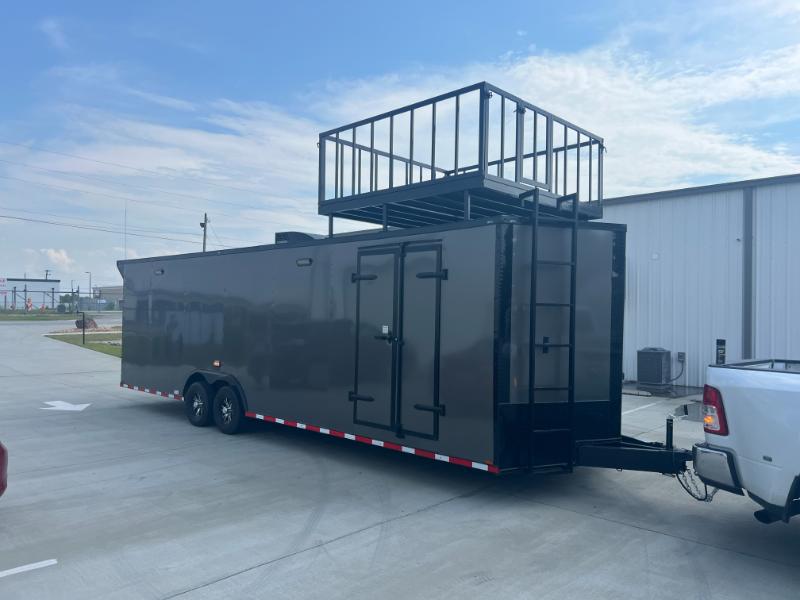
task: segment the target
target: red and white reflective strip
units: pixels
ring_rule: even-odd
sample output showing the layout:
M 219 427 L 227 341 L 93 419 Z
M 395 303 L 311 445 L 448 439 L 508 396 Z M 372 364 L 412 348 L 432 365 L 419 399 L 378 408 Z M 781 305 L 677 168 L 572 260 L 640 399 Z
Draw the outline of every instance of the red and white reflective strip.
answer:
M 124 383 L 120 382 L 120 387 L 122 387 L 130 389 L 164 397 L 171 398 L 178 400 L 182 400 L 182 396 L 178 390 L 174 390 L 174 392 L 166 392 L 140 386 L 136 386 L 129 384 Z
M 458 465 L 497 474 L 500 469 L 494 465 L 440 454 L 429 451 L 371 438 L 365 436 L 347 433 L 336 430 L 284 419 L 252 412 L 246 412 L 245 416 L 259 420 L 271 422 L 287 426 L 311 431 L 379 447 Z

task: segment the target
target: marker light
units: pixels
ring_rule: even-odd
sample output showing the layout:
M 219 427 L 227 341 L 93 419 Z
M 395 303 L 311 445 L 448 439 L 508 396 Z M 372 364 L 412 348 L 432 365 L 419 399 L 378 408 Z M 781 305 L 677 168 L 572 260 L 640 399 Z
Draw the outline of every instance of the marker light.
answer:
M 213 367 L 217 368 L 221 367 L 222 363 L 219 359 L 215 359 L 212 363 Z

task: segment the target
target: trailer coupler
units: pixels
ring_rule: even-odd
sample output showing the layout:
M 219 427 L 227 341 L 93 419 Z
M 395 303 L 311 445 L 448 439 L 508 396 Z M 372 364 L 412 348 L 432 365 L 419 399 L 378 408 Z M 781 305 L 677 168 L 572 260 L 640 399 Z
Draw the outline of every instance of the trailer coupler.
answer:
M 583 466 L 652 472 L 675 475 L 686 471 L 688 462 L 693 461 L 693 454 L 691 450 L 673 447 L 673 421 L 671 417 L 666 420 L 666 444 L 643 441 L 623 435 L 619 441 L 596 443 L 583 443 L 578 445 L 576 449 L 576 465 Z

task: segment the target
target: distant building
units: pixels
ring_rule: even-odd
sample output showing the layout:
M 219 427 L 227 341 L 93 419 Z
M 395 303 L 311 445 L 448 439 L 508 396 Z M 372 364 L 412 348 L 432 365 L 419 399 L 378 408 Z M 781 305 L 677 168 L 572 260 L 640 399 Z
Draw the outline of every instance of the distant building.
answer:
M 123 288 L 122 284 L 117 286 L 96 286 L 94 289 L 94 294 L 95 298 L 101 298 L 114 303 L 117 305 L 122 301 L 123 295 Z
M 0 301 L 4 310 L 25 310 L 28 299 L 33 309 L 39 309 L 43 304 L 46 308 L 53 309 L 59 304 L 60 279 L 10 278 L 0 277 Z
M 637 351 L 645 347 L 662 347 L 672 351 L 675 383 L 698 386 L 705 382 L 705 367 L 716 360 L 717 347 L 724 344 L 727 361 L 768 358 L 800 359 L 800 281 L 798 263 L 800 244 L 800 174 L 642 194 L 604 200 L 604 220 L 628 225 L 623 369 L 626 379 L 637 379 Z M 675 360 L 677 351 L 687 353 L 684 366 Z

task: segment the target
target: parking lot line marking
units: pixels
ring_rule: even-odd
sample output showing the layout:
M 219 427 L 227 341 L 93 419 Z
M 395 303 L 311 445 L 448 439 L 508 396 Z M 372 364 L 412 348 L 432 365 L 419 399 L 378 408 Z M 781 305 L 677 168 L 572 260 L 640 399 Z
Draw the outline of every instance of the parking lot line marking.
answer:
M 2 571 L 0 571 L 0 578 L 46 567 L 56 565 L 58 561 L 55 558 L 28 564 Z
M 660 401 L 653 402 L 636 408 L 621 412 L 622 415 L 626 415 L 634 412 L 648 408 L 658 404 L 664 401 L 665 400 L 658 400 Z

